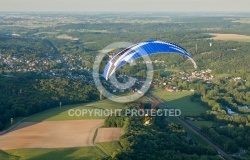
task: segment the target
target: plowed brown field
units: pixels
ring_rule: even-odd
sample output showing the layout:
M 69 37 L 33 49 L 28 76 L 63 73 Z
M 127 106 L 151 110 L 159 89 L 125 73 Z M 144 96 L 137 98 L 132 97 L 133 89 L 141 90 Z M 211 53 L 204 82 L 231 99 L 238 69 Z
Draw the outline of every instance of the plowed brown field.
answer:
M 105 142 L 118 141 L 119 141 L 119 137 L 123 134 L 123 132 L 122 128 L 99 128 L 98 131 L 95 141 L 95 143 Z
M 53 148 L 70 147 L 89 146 L 93 146 L 93 140 L 94 134 L 96 129 L 104 124 L 104 119 L 98 119 L 96 120 L 79 120 L 57 121 L 47 121 L 36 123 L 38 122 L 24 122 L 19 125 L 9 132 L 5 134 L 0 136 L 0 150 L 4 150 L 24 148 Z

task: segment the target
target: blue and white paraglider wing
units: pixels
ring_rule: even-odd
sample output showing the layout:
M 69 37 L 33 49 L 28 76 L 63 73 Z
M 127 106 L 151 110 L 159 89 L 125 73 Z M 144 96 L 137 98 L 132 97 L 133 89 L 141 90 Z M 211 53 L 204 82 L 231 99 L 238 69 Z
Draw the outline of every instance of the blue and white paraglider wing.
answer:
M 117 70 L 126 64 L 134 60 L 142 57 L 147 55 L 163 53 L 174 53 L 183 55 L 189 58 L 193 64 L 196 69 L 197 67 L 197 66 L 195 62 L 192 58 L 190 54 L 183 48 L 175 44 L 161 41 L 157 41 L 153 40 L 152 41 L 148 41 L 139 43 L 128 47 L 114 55 L 110 60 L 105 67 L 104 71 L 103 76 L 106 80 L 112 75 L 114 74 L 116 70 Z

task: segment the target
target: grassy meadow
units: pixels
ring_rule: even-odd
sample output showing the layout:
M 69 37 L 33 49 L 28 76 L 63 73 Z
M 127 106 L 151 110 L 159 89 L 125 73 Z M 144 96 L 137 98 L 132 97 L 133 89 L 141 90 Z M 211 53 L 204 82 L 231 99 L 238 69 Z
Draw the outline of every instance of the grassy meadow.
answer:
M 120 146 L 119 142 L 104 142 L 102 143 L 97 143 L 96 145 L 103 151 L 110 156 L 112 156 L 114 152 L 122 149 L 121 144 Z
M 165 90 L 156 90 L 152 92 L 158 97 L 165 101 L 166 104 L 172 108 L 181 110 L 183 116 L 196 116 L 201 114 L 199 113 L 205 112 L 208 110 L 207 108 L 197 103 L 193 102 L 191 102 L 190 97 L 190 95 L 193 93 L 189 91 L 175 92 L 169 92 Z
M 122 108 L 124 104 L 111 101 L 107 100 L 102 100 L 104 101 L 100 101 L 82 104 L 70 105 L 62 106 L 62 108 L 60 111 L 60 107 L 50 109 L 39 113 L 29 117 L 23 121 L 33 122 L 46 121 L 52 121 L 69 120 L 73 120 L 92 119 L 104 119 L 105 117 L 97 114 L 95 117 L 94 114 L 93 114 L 95 110 L 111 110 L 120 109 Z M 77 111 L 76 114 L 74 116 L 70 116 L 69 114 L 69 110 L 71 109 L 76 110 L 82 110 L 80 111 L 87 109 L 89 110 L 89 112 L 83 115 L 78 116 L 79 113 Z M 91 110 L 93 112 L 92 115 L 90 114 Z M 74 112 L 70 113 L 73 114 Z
M 71 159 L 78 160 L 93 160 L 100 159 L 106 157 L 106 155 L 97 147 L 83 147 L 79 148 L 68 148 L 48 149 L 40 149 L 42 148 L 36 149 L 27 149 L 9 150 L 5 152 L 7 153 L 1 153 L 0 151 L 0 156 L 1 160 L 15 160 L 15 158 L 21 160 L 61 160 L 59 159 L 68 160 L 73 160 Z M 7 154 L 8 153 L 9 155 L 2 157 L 2 154 Z

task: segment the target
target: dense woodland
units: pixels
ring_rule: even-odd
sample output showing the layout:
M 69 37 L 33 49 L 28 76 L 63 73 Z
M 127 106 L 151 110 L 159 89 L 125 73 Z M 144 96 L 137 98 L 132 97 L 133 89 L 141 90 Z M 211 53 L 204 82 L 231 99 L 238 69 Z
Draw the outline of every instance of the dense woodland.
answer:
M 124 127 L 125 133 L 120 139 L 120 143 L 122 147 L 122 151 L 115 151 L 110 159 L 117 159 L 121 160 L 130 159 L 142 159 L 140 160 L 149 159 L 163 159 L 161 160 L 170 159 L 176 160 L 187 159 L 198 159 L 202 160 L 215 159 L 220 159 L 216 157 L 217 152 L 212 148 L 207 146 L 203 146 L 195 142 L 190 138 L 181 125 L 175 123 L 167 122 L 166 117 L 162 116 L 153 117 L 151 125 L 143 125 L 144 117 L 134 116 L 125 117 L 123 116 L 119 117 L 111 116 L 105 120 L 105 127 Z M 139 109 L 138 106 L 139 104 L 134 103 L 126 106 L 126 107 Z
M 240 147 L 250 151 L 250 137 L 249 139 L 250 131 L 250 118 L 249 111 L 238 107 L 237 106 L 249 105 L 250 96 L 249 91 L 249 86 L 243 83 L 231 81 L 225 82 L 225 78 L 218 81 L 218 82 L 212 85 L 201 84 L 197 85 L 196 92 L 191 96 L 191 100 L 202 104 L 211 108 L 211 110 L 204 114 L 201 114 L 201 117 L 206 120 L 210 120 L 215 122 L 218 124 L 210 128 L 203 126 L 201 129 L 202 132 L 209 137 L 218 145 L 222 147 L 225 151 L 233 153 L 238 152 Z M 227 112 L 227 108 L 229 108 L 234 111 L 239 115 L 229 115 Z
M 44 77 L 36 76 L 36 74 L 30 74 L 16 74 L 14 78 L 1 77 L 0 80 L 0 130 L 4 129 L 4 125 L 10 122 L 10 118 L 21 117 L 25 117 L 42 111 L 54 107 L 58 107 L 61 101 L 63 105 L 72 104 L 93 101 L 99 99 L 99 93 L 95 87 L 91 85 L 81 82 L 68 79 L 53 79 Z

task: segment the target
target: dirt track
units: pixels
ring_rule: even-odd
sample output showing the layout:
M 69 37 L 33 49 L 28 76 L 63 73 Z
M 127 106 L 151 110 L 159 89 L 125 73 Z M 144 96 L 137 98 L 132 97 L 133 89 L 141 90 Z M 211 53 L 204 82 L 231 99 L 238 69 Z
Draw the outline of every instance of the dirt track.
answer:
M 96 129 L 104 124 L 104 120 L 73 120 L 69 121 L 47 121 L 38 123 L 32 122 L 24 122 L 19 125 L 11 131 L 5 134 L 0 136 L 0 150 L 4 150 L 24 148 L 52 148 L 69 147 L 88 146 L 92 146 L 94 142 L 92 142 L 94 135 Z
M 119 141 L 119 137 L 123 134 L 123 132 L 122 128 L 99 128 L 98 131 L 95 141 L 95 143 L 105 142 L 118 141 Z

